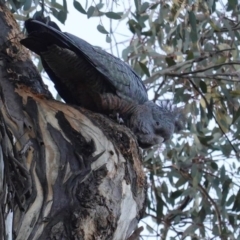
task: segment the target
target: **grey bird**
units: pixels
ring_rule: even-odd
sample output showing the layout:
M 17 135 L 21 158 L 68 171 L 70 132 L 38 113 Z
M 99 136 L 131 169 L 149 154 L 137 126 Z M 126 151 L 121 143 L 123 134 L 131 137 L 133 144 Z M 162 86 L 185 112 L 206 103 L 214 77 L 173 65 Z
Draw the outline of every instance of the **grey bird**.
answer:
M 158 105 L 148 99 L 147 91 L 141 79 L 133 69 L 127 64 L 118 58 L 97 47 L 95 47 L 83 40 L 69 33 L 61 32 L 60 28 L 52 21 L 47 24 L 33 19 L 30 19 L 25 22 L 25 26 L 28 33 L 27 37 L 20 41 L 23 45 L 40 56 L 44 68 L 50 78 L 54 83 L 59 94 L 66 103 L 81 106 L 96 112 L 107 114 L 118 113 L 125 123 L 133 132 L 137 138 L 140 147 L 147 148 L 161 143 L 171 138 L 174 132 L 180 130 L 183 125 L 181 111 L 168 104 L 163 103 Z

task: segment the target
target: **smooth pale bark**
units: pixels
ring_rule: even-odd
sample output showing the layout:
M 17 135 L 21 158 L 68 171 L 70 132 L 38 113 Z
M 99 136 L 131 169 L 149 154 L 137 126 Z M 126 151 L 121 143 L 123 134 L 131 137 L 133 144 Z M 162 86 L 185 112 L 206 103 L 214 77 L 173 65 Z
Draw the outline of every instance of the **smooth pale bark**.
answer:
M 18 43 L 22 36 L 12 15 L 5 6 L 0 5 L 0 158 L 0 201 L 1 205 L 0 220 L 0 239 L 17 239 L 21 240 L 46 239 L 113 239 L 120 240 L 127 239 L 137 227 L 138 222 L 144 214 L 146 194 L 146 183 L 141 161 L 142 157 L 136 143 L 135 138 L 128 128 L 117 124 L 105 116 L 59 102 L 54 100 L 43 83 L 40 76 L 30 59 L 30 53 Z

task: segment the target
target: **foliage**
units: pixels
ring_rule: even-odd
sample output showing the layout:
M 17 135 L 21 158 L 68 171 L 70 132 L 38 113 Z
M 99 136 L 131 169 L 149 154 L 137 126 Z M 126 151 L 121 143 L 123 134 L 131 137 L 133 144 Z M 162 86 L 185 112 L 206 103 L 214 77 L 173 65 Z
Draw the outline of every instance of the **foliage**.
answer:
M 240 90 L 239 73 L 240 67 L 239 55 L 240 33 L 240 6 L 236 0 L 229 0 L 225 3 L 214 0 L 210 1 L 183 1 L 144 1 L 139 0 L 129 1 L 126 7 L 127 1 L 92 1 L 74 1 L 73 4 L 80 14 L 85 14 L 87 18 L 99 17 L 98 31 L 107 35 L 106 41 L 110 43 L 114 35 L 113 31 L 104 27 L 102 17 L 112 21 L 127 20 L 129 31 L 133 34 L 128 47 L 123 50 L 122 55 L 123 59 L 129 62 L 142 77 L 154 101 L 167 98 L 173 97 L 175 104 L 183 107 L 186 118 L 186 129 L 169 141 L 161 151 L 155 148 L 145 152 L 145 166 L 149 179 L 149 198 L 146 219 L 142 220 L 146 224 L 148 232 L 143 235 L 159 236 L 163 239 L 238 239 L 240 235 L 239 225 L 240 199 L 239 181 L 240 177 L 239 156 L 240 107 L 239 102 Z M 16 12 L 16 19 L 24 19 L 25 15 L 35 13 L 38 5 L 43 3 L 37 0 L 8 0 L 12 10 Z M 59 2 L 45 0 L 44 5 L 44 12 L 55 16 L 59 21 L 64 22 L 67 18 L 67 1 Z

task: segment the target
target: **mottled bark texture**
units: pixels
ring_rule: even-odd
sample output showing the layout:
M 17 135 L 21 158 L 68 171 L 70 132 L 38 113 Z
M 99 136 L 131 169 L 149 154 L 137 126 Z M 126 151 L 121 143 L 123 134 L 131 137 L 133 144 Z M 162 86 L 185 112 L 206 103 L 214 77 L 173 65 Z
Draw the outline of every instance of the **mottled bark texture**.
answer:
M 0 239 L 17 239 L 21 240 L 46 239 L 110 239 L 123 240 L 131 236 L 144 212 L 144 208 L 146 192 L 146 183 L 141 160 L 141 156 L 134 137 L 128 129 L 115 123 L 104 116 L 58 102 L 53 99 L 43 83 L 41 78 L 30 59 L 29 52 L 18 43 L 22 37 L 13 16 L 5 7 L 0 5 L 0 131 Z

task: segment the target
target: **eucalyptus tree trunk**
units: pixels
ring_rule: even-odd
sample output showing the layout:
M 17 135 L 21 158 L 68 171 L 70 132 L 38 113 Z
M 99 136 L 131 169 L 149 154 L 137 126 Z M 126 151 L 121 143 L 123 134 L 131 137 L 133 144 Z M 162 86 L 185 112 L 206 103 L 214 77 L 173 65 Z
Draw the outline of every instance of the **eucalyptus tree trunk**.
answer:
M 5 6 L 0 5 L 0 116 L 0 202 L 1 206 L 0 239 L 16 239 L 20 240 L 47 239 L 114 239 L 119 240 L 128 239 L 137 239 L 136 233 L 139 229 L 131 236 L 144 212 L 146 192 L 146 183 L 141 161 L 142 157 L 132 133 L 124 126 L 118 125 L 106 117 L 75 106 L 71 106 L 54 100 L 46 87 L 43 83 L 39 74 L 30 59 L 30 53 L 18 41 L 23 37 L 12 15 Z

